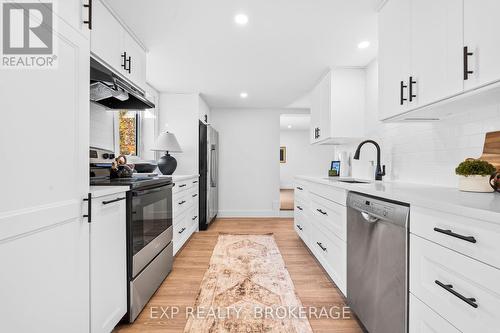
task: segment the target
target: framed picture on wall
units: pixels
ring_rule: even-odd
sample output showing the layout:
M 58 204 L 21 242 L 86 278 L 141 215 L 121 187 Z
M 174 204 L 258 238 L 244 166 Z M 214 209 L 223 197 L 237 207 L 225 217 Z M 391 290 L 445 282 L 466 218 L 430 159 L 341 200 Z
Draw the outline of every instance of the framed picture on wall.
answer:
M 280 163 L 286 163 L 286 148 L 287 147 L 284 146 L 280 147 Z

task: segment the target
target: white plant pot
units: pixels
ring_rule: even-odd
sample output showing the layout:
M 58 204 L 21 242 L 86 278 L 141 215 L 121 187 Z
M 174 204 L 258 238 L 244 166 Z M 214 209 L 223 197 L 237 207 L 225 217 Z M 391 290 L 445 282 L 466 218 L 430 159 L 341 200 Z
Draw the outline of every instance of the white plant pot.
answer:
M 459 190 L 469 192 L 484 192 L 482 193 L 490 192 L 494 192 L 494 191 L 490 184 L 490 176 L 471 175 L 466 177 L 464 176 L 459 176 Z

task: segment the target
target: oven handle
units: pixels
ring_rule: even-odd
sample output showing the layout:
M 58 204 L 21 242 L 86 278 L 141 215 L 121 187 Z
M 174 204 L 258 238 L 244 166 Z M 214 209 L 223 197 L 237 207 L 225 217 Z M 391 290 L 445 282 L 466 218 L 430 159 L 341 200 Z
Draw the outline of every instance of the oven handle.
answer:
M 143 190 L 132 190 L 132 194 L 134 197 L 141 196 L 154 193 L 163 191 L 164 189 L 169 187 L 171 188 L 174 186 L 171 184 L 167 184 L 169 185 L 164 185 L 160 187 L 151 189 Z
M 112 200 L 106 201 L 102 201 L 102 204 L 105 205 L 120 201 L 124 200 L 127 198 L 125 197 L 119 197 L 117 198 Z

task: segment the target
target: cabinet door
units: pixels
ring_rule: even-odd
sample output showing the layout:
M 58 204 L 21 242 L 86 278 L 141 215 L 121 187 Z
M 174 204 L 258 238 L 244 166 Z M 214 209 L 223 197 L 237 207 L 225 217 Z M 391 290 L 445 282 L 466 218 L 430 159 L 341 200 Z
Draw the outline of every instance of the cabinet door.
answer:
M 410 293 L 409 316 L 409 333 L 460 333 L 458 330 L 417 298 Z
M 321 110 L 319 127 L 318 136 L 318 141 L 323 141 L 331 137 L 331 98 L 332 92 L 331 94 L 332 84 L 331 86 L 332 78 L 332 74 L 330 71 L 322 80 L 320 84 L 320 110 Z
M 143 89 L 145 89 L 146 61 L 146 57 L 145 52 L 139 44 L 124 30 L 123 37 L 123 48 L 127 53 L 127 57 L 129 60 L 127 64 L 127 70 L 122 68 L 122 73 L 132 82 Z
M 110 333 L 127 311 L 127 285 L 126 246 L 126 214 L 125 199 L 125 193 L 117 194 L 93 199 L 93 217 L 90 229 L 91 297 L 91 333 Z M 119 201 L 111 202 L 117 199 L 122 199 Z
M 321 114 L 321 97 L 319 85 L 312 90 L 311 95 L 311 122 L 310 126 L 311 134 L 311 143 L 314 143 L 318 141 L 317 135 L 320 122 Z
M 500 12 L 500 1 L 496 0 L 464 0 L 464 35 L 465 45 L 472 54 L 468 58 L 468 69 L 474 72 L 469 75 L 467 80 L 465 80 L 465 90 L 472 89 L 479 86 L 500 80 L 500 44 L 498 41 L 498 33 L 500 30 L 500 21 L 498 16 Z
M 91 40 L 91 52 L 99 58 L 117 71 L 121 71 L 123 62 L 122 55 L 124 51 L 123 46 L 123 37 L 124 29 L 120 24 L 102 3 L 101 0 L 93 0 Z
M 421 106 L 455 95 L 463 91 L 463 74 L 462 70 L 463 52 L 463 0 L 411 0 L 411 75 L 414 83 L 409 82 L 412 92 L 416 97 L 408 96 L 410 108 Z
M 74 332 L 89 333 L 89 254 L 88 223 L 83 217 L 83 200 L 88 192 L 89 76 L 89 39 L 57 16 L 54 16 L 53 40 L 57 67 L 42 69 L 0 69 L 0 81 L 2 120 L 0 124 L 0 150 L 2 174 L 7 175 L 2 182 L 2 201 L 0 205 L 0 261 L 2 265 L 0 277 L 0 293 L 2 300 L 0 307 L 2 332 Z M 52 158 L 56 152 L 64 155 L 62 167 L 55 167 Z M 26 151 L 32 163 L 20 163 L 20 157 Z
M 87 38 L 90 36 L 90 32 L 89 25 L 83 22 L 89 20 L 90 13 L 89 9 L 83 6 L 89 4 L 91 0 L 68 0 L 53 2 L 48 2 L 44 0 L 36 0 L 47 6 L 53 5 L 52 8 L 54 13 L 61 19 L 62 19 L 86 36 Z
M 407 99 L 408 89 L 406 88 L 401 89 L 401 81 L 407 86 L 410 69 L 410 0 L 389 0 L 382 9 L 379 15 L 379 116 L 381 120 L 406 112 L 408 108 L 408 101 L 402 101 L 402 98 Z

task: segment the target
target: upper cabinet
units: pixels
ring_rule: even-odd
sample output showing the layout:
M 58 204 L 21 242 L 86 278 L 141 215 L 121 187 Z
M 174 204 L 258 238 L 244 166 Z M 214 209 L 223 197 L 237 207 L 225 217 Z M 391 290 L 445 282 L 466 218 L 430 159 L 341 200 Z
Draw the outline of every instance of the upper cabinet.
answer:
M 427 108 L 438 103 L 443 104 L 474 89 L 500 80 L 500 63 L 496 60 L 500 55 L 500 45 L 495 42 L 496 34 L 500 26 L 495 14 L 500 11 L 500 2 L 492 0 L 389 0 L 379 13 L 379 119 L 384 120 L 412 120 L 434 118 L 438 118 L 442 115 Z
M 136 41 L 110 11 L 101 0 L 93 0 L 92 5 L 91 53 L 112 68 L 117 72 L 140 88 L 145 89 L 146 75 L 146 52 Z
M 365 94 L 365 73 L 364 69 L 339 68 L 332 71 L 325 75 L 311 93 L 311 143 L 316 144 L 339 144 L 363 137 L 364 130 L 363 121 Z

